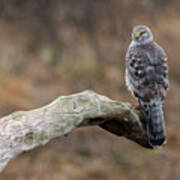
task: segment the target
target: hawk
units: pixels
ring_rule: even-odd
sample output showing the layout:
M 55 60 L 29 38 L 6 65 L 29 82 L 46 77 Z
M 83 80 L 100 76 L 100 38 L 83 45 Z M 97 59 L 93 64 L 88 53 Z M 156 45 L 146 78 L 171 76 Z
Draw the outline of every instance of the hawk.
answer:
M 166 132 L 163 112 L 163 108 L 164 102 L 166 95 L 166 91 L 168 87 L 168 73 L 167 56 L 163 49 L 153 40 L 153 35 L 150 29 L 146 26 L 142 25 L 138 25 L 133 28 L 132 35 L 132 40 L 127 51 L 126 56 L 126 83 L 128 88 L 131 92 L 138 100 L 142 111 L 144 115 L 145 121 L 148 137 L 149 144 L 153 147 L 161 146 L 166 143 Z

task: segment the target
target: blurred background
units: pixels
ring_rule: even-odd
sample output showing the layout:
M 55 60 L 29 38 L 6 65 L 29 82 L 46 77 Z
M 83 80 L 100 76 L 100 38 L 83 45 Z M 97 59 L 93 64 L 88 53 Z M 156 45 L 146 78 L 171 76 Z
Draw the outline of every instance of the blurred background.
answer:
M 165 115 L 168 137 L 168 144 L 161 150 L 153 151 L 147 150 L 126 139 L 115 136 L 97 127 L 82 128 L 75 131 L 67 137 L 57 138 L 44 147 L 37 148 L 18 157 L 10 163 L 0 176 L 0 180 L 37 180 L 41 179 L 48 180 L 116 180 L 180 180 L 180 119 L 180 51 L 180 0 L 103 0 L 99 1 L 95 0 L 35 0 L 0 0 L 0 112 L 1 116 L 5 115 L 18 110 L 28 110 L 42 106 L 50 102 L 60 95 L 69 95 L 86 89 L 90 89 L 114 99 L 136 103 L 127 90 L 124 79 L 124 71 L 125 53 L 131 39 L 131 31 L 133 26 L 139 24 L 148 25 L 152 30 L 156 40 L 167 52 L 169 59 L 170 84 L 165 109 Z

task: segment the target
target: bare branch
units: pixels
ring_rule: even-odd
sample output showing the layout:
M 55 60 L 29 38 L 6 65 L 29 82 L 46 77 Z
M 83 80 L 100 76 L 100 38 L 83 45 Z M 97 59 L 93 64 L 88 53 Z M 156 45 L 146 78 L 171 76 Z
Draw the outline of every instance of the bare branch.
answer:
M 112 133 L 120 136 L 124 136 L 130 139 L 147 148 L 151 148 L 148 144 L 146 132 L 143 125 L 142 121 L 140 119 L 140 112 L 132 107 L 129 103 L 124 103 L 115 101 L 91 91 L 84 91 L 84 92 L 68 96 L 62 96 L 58 98 L 50 104 L 35 110 L 27 111 L 19 111 L 11 114 L 0 119 L 0 171 L 2 171 L 8 163 L 11 160 L 19 154 L 25 151 L 28 151 L 34 148 L 39 146 L 44 145 L 54 138 L 70 133 L 72 130 L 81 126 L 94 125 L 98 125 Z

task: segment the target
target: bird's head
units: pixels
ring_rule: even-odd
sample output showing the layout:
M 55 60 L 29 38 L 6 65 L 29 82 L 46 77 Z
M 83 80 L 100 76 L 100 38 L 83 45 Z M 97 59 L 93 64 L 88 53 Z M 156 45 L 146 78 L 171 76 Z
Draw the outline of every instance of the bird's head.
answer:
M 146 26 L 142 25 L 137 25 L 139 26 L 135 26 L 133 29 L 132 34 L 132 40 L 136 43 L 142 45 L 140 44 L 145 44 L 150 42 L 153 41 L 153 35 L 150 29 Z

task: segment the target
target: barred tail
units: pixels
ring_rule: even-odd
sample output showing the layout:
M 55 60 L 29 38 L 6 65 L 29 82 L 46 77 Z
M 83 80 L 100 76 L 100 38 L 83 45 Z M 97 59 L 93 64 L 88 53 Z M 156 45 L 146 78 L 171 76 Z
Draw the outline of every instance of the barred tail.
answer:
M 164 119 L 163 110 L 163 105 L 161 101 L 157 101 L 153 103 L 147 107 L 146 108 L 144 104 L 141 100 L 139 101 L 142 108 L 143 113 L 144 113 L 146 124 L 147 132 L 150 146 L 151 145 L 153 146 L 151 147 L 161 146 L 166 143 L 166 132 Z
M 147 130 L 149 139 L 149 143 L 153 146 L 159 146 L 163 145 L 166 141 L 166 132 L 164 119 L 163 110 L 163 106 L 161 101 L 157 102 L 152 105 L 150 105 L 149 110 L 150 117 L 148 122 L 147 123 Z

